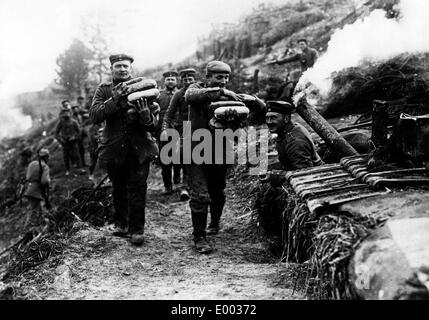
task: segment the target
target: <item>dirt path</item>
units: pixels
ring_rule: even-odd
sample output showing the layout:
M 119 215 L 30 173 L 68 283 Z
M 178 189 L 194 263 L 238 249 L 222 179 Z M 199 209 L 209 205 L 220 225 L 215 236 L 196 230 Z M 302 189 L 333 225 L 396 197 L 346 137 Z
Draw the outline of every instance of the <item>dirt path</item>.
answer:
M 63 263 L 54 269 L 44 271 L 39 277 L 52 280 L 41 282 L 31 290 L 30 296 L 43 299 L 305 299 L 305 295 L 298 291 L 293 292 L 293 280 L 280 284 L 278 280 L 288 272 L 286 264 L 278 264 L 276 259 L 269 254 L 263 242 L 248 232 L 249 214 L 239 212 L 240 208 L 235 208 L 233 198 L 237 196 L 230 185 L 227 191 L 227 209 L 223 217 L 223 227 L 219 235 L 207 237 L 217 250 L 210 255 L 201 255 L 195 252 L 192 245 L 191 222 L 188 203 L 177 201 L 175 195 L 171 196 L 172 203 L 160 195 L 162 188 L 160 180 L 152 177 L 149 183 L 145 242 L 142 247 L 132 247 L 126 239 L 111 236 L 106 228 L 96 229 L 87 226 L 73 236 L 65 253 Z

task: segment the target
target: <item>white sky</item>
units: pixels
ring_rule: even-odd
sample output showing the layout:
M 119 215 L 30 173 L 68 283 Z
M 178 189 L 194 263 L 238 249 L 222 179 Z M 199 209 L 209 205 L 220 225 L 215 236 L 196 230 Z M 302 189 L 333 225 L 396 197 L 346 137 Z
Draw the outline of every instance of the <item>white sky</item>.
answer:
M 224 22 L 235 22 L 244 14 L 249 12 L 260 3 L 284 4 L 290 0 L 150 0 L 29 0 L 0 0 L 0 99 L 20 92 L 41 90 L 56 77 L 56 57 L 69 46 L 73 37 L 80 37 L 82 20 L 101 19 L 109 26 L 104 30 L 112 46 L 112 52 L 121 51 L 131 53 L 136 59 L 135 65 L 140 68 L 150 67 L 159 64 L 178 61 L 195 51 L 197 38 L 210 32 L 213 24 Z

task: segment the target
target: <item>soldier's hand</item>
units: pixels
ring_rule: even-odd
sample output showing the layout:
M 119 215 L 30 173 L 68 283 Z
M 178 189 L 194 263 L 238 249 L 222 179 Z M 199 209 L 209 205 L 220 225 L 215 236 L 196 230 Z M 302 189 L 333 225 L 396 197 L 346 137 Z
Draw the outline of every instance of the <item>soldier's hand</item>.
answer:
M 225 120 L 229 122 L 235 122 L 239 120 L 239 117 L 237 111 L 233 109 L 227 109 L 225 113 Z
M 112 98 L 115 103 L 118 103 L 122 101 L 125 96 L 127 91 L 127 87 L 124 83 L 120 83 L 114 87 L 112 91 Z
M 232 98 L 232 100 L 239 101 L 243 100 L 242 99 L 239 95 L 232 91 L 227 89 L 223 89 L 223 95 L 227 97 Z
M 151 113 L 149 108 L 149 104 L 147 100 L 148 99 L 143 98 L 136 100 L 136 110 L 143 121 L 145 123 L 150 122 L 151 120 Z

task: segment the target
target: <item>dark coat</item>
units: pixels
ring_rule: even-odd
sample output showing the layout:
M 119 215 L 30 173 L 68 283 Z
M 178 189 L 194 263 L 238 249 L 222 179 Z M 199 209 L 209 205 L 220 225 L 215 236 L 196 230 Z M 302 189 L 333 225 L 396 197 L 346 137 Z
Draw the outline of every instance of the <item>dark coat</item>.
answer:
M 33 198 L 41 200 L 43 199 L 42 192 L 42 186 L 49 186 L 51 180 L 50 179 L 49 168 L 47 164 L 43 161 L 41 161 L 42 170 L 42 174 L 40 178 L 40 166 L 38 160 L 33 160 L 29 165 L 27 169 L 26 176 L 26 180 L 28 183 L 24 196 Z
M 314 144 L 308 131 L 301 125 L 297 123 L 294 124 L 290 123 L 285 132 L 278 137 L 276 144 L 276 148 L 278 152 L 279 159 L 285 170 L 289 171 L 322 165 L 323 162 L 317 152 L 316 152 Z
M 126 108 L 126 102 L 116 104 L 112 98 L 113 94 L 112 92 L 113 88 L 116 83 L 108 82 L 100 84 L 95 93 L 90 111 L 90 116 L 93 123 L 98 124 L 105 121 L 105 125 L 99 146 L 99 157 L 100 161 L 106 164 L 123 164 L 130 148 L 135 152 L 140 164 L 145 163 L 155 159 L 158 154 L 158 149 L 155 140 L 150 133 L 154 131 L 158 121 L 158 115 L 151 112 L 151 121 L 145 125 L 135 110 Z
M 173 96 L 177 91 L 176 87 L 175 89 L 171 91 L 166 89 L 160 91 L 160 94 L 157 100 L 158 103 L 160 107 L 159 120 L 160 124 L 162 124 L 163 119 L 171 100 Z
M 170 128 L 174 128 L 180 131 L 183 129 L 183 121 L 186 121 L 188 117 L 189 106 L 185 99 L 185 93 L 187 88 L 182 88 L 175 92 L 165 113 L 162 123 L 161 130 L 164 130 Z

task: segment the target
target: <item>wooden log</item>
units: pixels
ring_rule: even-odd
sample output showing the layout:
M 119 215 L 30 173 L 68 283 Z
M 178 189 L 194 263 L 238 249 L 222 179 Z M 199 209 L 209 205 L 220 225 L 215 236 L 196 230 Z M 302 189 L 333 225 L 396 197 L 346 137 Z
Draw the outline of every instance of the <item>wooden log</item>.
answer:
M 330 147 L 342 157 L 357 155 L 359 154 L 322 116 L 321 116 L 313 106 L 309 104 L 304 95 L 298 102 L 296 109 L 297 112 L 313 129 L 324 141 Z

